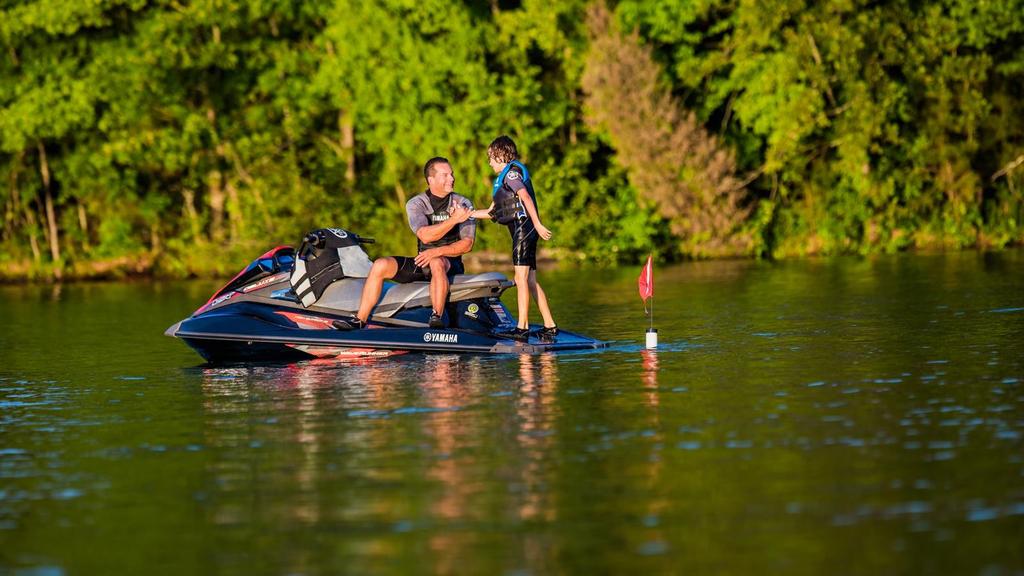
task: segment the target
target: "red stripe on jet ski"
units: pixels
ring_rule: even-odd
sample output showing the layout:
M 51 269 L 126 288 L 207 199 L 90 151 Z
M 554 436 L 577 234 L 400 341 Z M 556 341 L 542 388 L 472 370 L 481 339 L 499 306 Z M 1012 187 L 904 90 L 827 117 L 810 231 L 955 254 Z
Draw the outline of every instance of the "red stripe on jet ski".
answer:
M 381 358 L 399 355 L 407 353 L 405 350 L 392 350 L 365 348 L 358 348 L 308 345 L 296 344 L 286 344 L 288 346 L 319 358 L 350 359 L 358 359 Z
M 327 329 L 333 329 L 333 318 L 328 318 L 279 310 L 274 312 L 283 316 L 298 325 L 299 328 L 306 329 L 320 330 Z

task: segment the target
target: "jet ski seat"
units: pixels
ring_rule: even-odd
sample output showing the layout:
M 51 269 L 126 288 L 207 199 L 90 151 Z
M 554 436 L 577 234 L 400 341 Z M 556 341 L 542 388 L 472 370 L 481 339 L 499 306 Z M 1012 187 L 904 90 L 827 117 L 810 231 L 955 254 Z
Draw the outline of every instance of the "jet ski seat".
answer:
M 400 284 L 385 282 L 383 295 L 374 310 L 374 316 L 390 317 L 405 306 L 429 305 L 429 281 Z M 513 285 L 504 274 L 496 272 L 489 272 L 480 274 L 458 275 L 454 277 L 449 289 L 449 302 L 487 295 L 499 296 L 504 290 Z M 358 309 L 365 278 L 345 278 L 331 284 L 313 306 L 350 312 L 354 312 Z

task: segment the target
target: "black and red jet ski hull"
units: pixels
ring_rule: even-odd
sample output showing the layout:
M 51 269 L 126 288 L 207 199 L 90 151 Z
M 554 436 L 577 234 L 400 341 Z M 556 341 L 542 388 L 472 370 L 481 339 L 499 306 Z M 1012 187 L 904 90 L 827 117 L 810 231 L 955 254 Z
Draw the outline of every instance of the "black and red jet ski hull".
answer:
M 332 328 L 316 329 L 290 328 L 252 316 L 218 314 L 187 319 L 169 328 L 166 334 L 182 339 L 209 362 L 254 361 L 284 361 L 317 358 L 353 358 L 382 357 L 405 352 L 437 352 L 514 354 L 602 348 L 607 344 L 570 332 L 562 331 L 554 342 L 546 342 L 532 336 L 526 343 L 492 334 L 486 334 L 464 329 L 434 329 L 423 327 L 397 327 L 372 325 L 366 329 L 351 331 L 337 330 Z

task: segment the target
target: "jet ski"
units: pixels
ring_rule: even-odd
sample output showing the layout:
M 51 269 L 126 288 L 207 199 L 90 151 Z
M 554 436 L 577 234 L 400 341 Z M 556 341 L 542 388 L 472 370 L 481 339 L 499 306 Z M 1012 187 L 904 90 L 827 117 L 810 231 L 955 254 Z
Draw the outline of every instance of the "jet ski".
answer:
M 515 327 L 515 320 L 500 299 L 503 292 L 515 284 L 498 272 L 453 276 L 444 315 L 446 328 L 432 328 L 428 325 L 431 308 L 428 281 L 403 284 L 387 283 L 365 329 L 345 330 L 343 320 L 355 314 L 371 263 L 362 246 L 374 241 L 343 229 L 320 229 L 307 235 L 297 250 L 289 246 L 274 247 L 249 264 L 189 317 L 168 328 L 164 334 L 182 339 L 209 362 L 286 361 L 323 358 L 356 359 L 383 357 L 410 352 L 521 354 L 603 348 L 607 343 L 561 329 L 554 338 L 541 338 L 539 326 L 531 326 L 531 333 L 524 339 L 505 334 Z

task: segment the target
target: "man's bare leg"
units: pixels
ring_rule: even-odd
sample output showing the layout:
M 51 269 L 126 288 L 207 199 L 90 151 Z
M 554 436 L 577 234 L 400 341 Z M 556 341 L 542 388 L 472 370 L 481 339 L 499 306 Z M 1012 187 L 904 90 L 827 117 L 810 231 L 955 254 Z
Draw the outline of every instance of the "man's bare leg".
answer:
M 536 301 L 543 320 L 544 326 L 549 328 L 556 326 L 552 316 L 544 290 L 536 280 L 536 270 L 530 270 L 528 279 L 531 294 Z
M 429 265 L 431 271 L 430 288 L 430 295 L 432 307 L 435 314 L 442 317 L 449 288 L 449 283 L 447 275 L 450 264 L 447 258 L 434 258 Z
M 518 322 L 517 327 L 521 329 L 529 329 L 529 315 L 530 293 L 529 280 L 530 266 L 514 266 L 514 278 L 517 290 L 518 318 Z
M 365 281 L 361 297 L 359 310 L 356 315 L 362 322 L 367 322 L 373 309 L 380 297 L 384 280 L 395 277 L 398 271 L 398 264 L 396 259 L 391 257 L 383 257 L 374 261 L 368 276 Z

